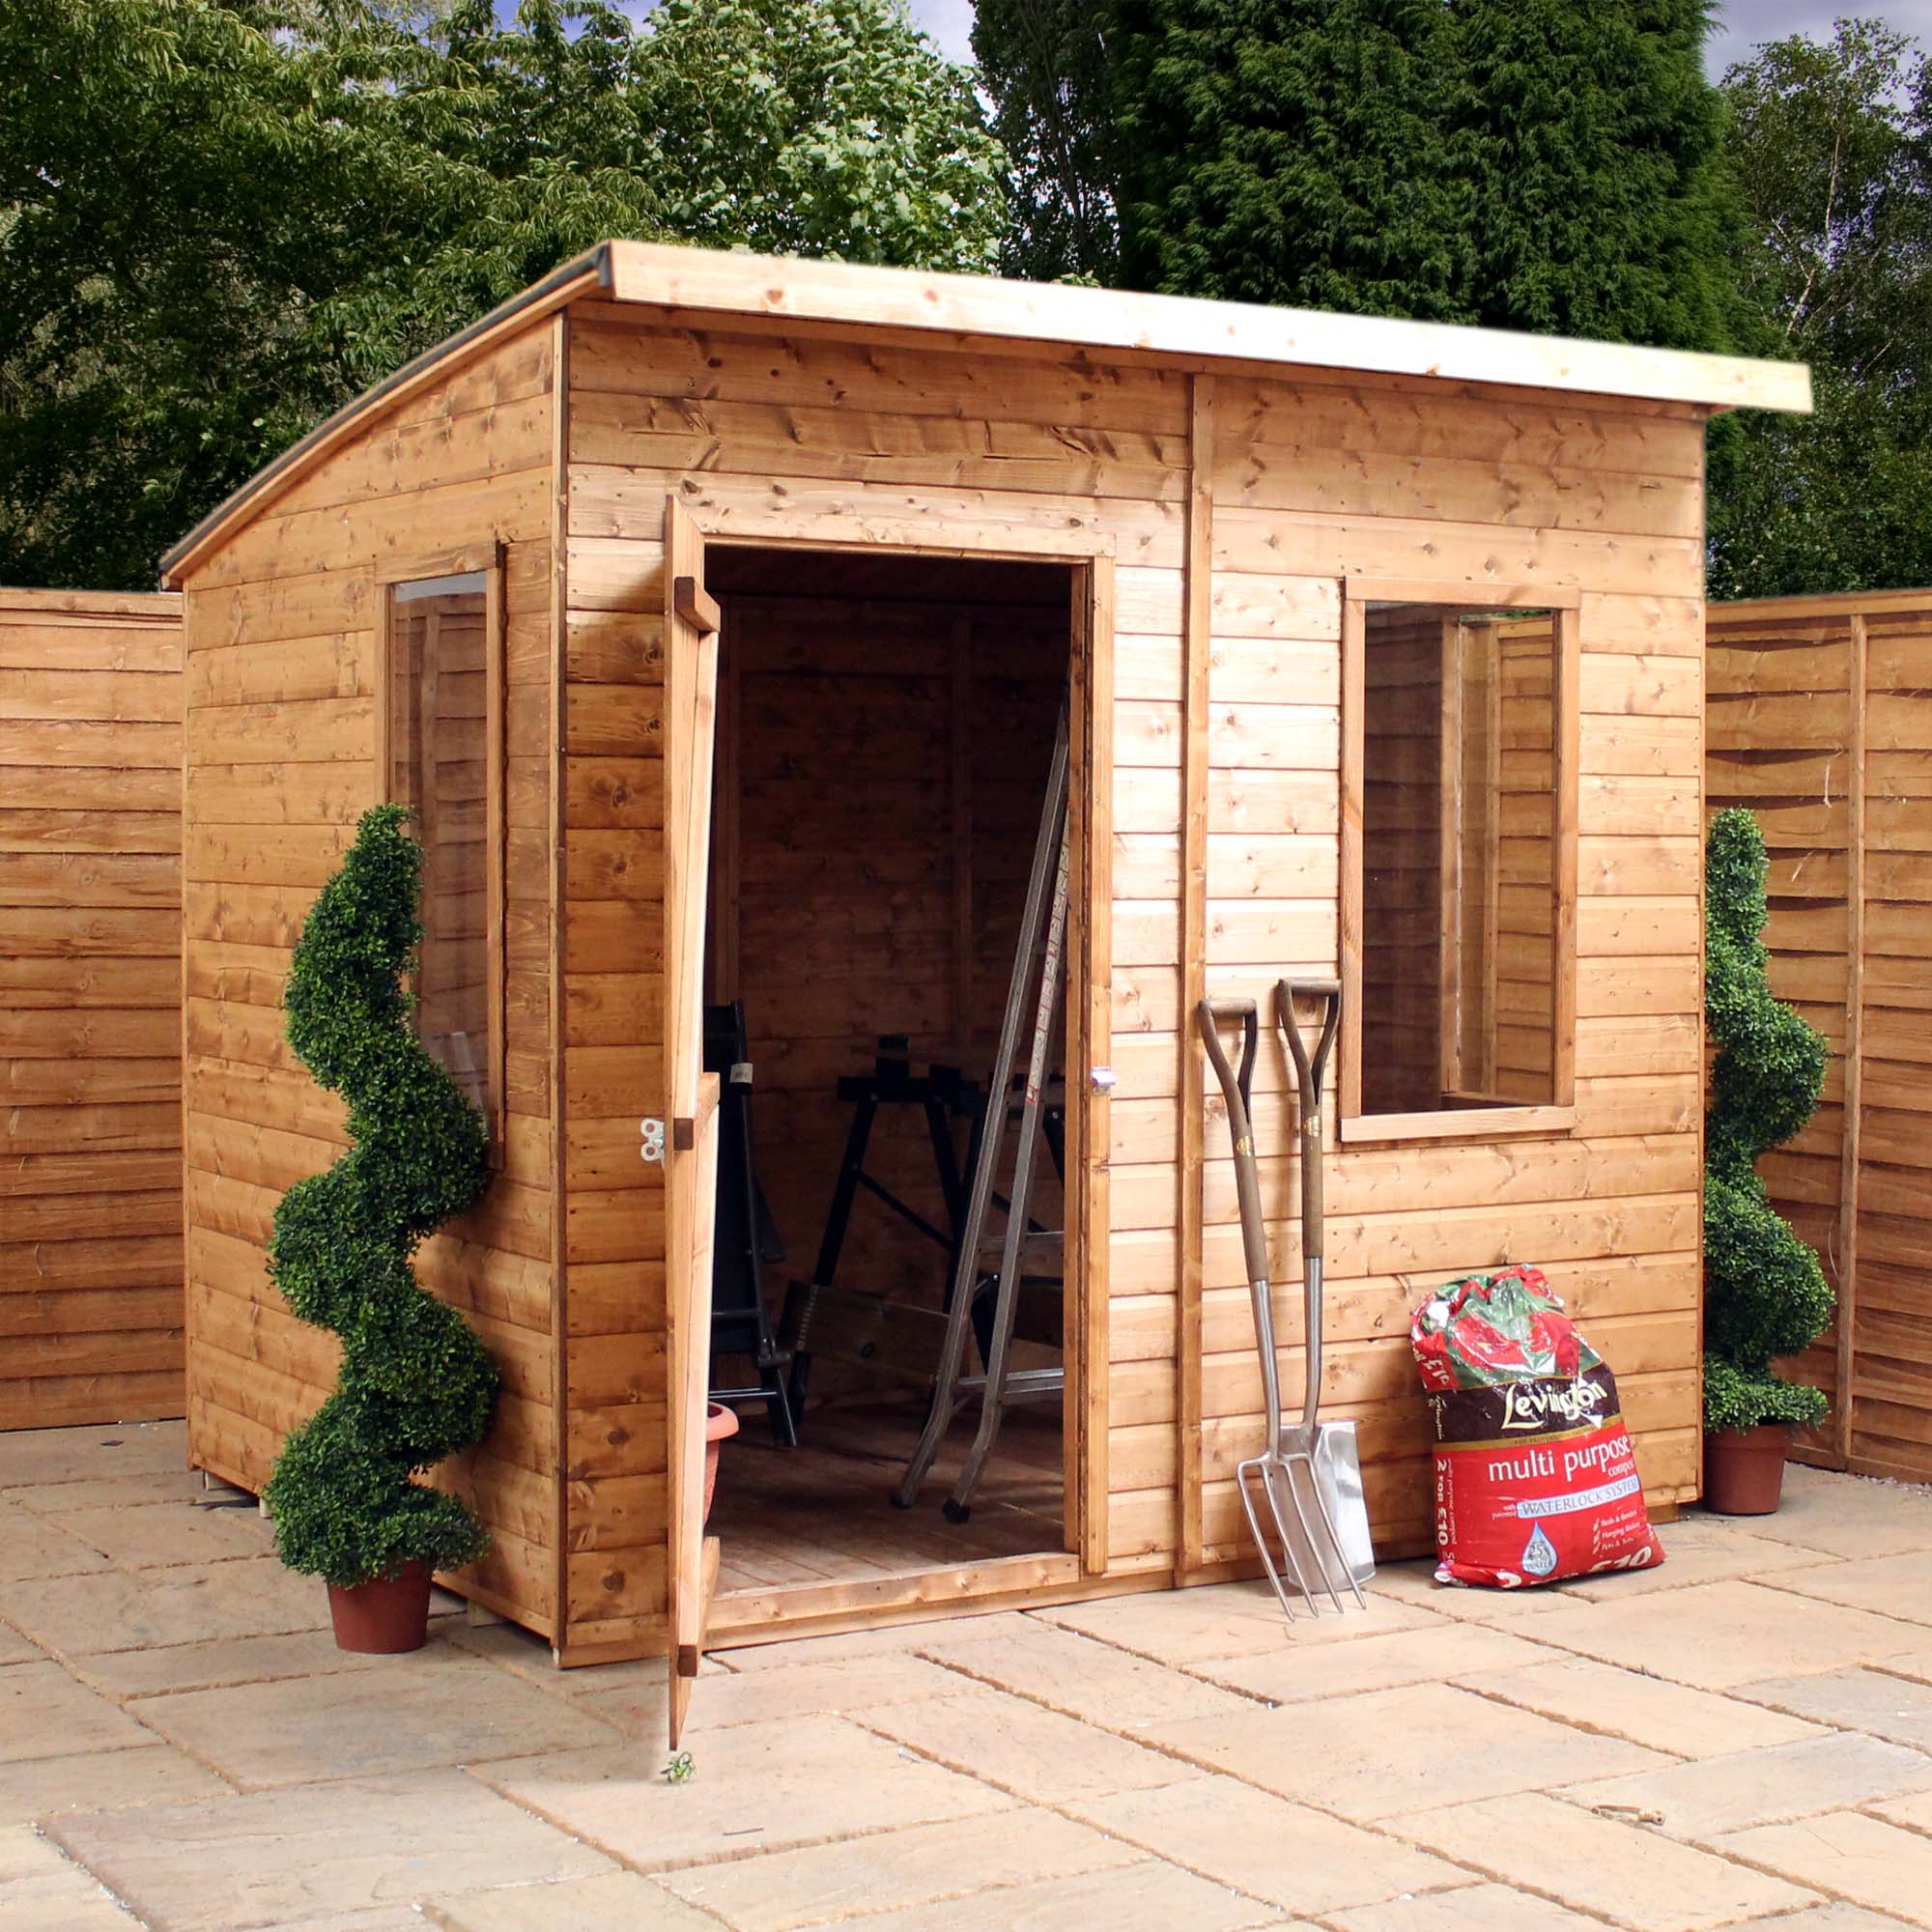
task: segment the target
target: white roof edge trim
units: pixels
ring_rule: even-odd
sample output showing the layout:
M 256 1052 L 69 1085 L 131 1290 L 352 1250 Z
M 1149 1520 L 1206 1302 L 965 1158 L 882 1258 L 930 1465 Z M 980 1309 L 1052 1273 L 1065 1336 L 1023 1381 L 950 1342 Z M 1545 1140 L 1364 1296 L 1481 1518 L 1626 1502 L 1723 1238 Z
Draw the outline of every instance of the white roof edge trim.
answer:
M 614 299 L 669 308 L 1040 341 L 1064 345 L 1408 376 L 1680 403 L 1717 410 L 1754 408 L 1810 413 L 1811 378 L 1806 365 L 1428 323 L 745 253 L 619 240 L 610 243 Z

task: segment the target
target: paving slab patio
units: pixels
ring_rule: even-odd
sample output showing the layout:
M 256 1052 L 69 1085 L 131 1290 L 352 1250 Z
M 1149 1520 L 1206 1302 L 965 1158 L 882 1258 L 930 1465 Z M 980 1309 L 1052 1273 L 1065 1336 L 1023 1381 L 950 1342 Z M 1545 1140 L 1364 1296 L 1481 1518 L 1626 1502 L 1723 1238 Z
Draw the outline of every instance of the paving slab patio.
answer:
M 1632 1932 L 1885 1932 L 1932 1924 L 1932 1493 L 1794 1469 L 1787 1512 L 1744 1525 L 1698 1516 L 1662 1530 L 1667 1562 L 1655 1571 L 1543 1592 L 1442 1590 L 1420 1563 L 1385 1568 L 1366 1612 L 1285 1622 L 1264 1587 L 1242 1583 L 772 1644 L 708 1658 L 693 1697 L 690 1781 L 667 1782 L 662 1662 L 557 1673 L 540 1638 L 440 1615 L 428 1648 L 405 1659 L 354 1658 L 333 1649 L 320 1586 L 280 1571 L 252 1509 L 206 1507 L 176 1425 L 0 1435 L 0 1932 L 798 1932 L 833 1925 L 892 1932 L 1579 1932 L 1610 1923 Z

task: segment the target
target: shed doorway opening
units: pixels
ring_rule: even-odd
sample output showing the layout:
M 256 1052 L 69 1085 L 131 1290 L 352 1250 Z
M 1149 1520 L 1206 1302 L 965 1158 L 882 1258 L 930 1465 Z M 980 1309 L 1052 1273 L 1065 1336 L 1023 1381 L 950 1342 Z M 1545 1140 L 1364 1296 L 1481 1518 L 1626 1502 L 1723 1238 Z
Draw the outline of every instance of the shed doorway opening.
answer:
M 989 1094 L 1067 700 L 1082 573 L 1061 564 L 738 547 L 709 542 L 704 582 L 721 614 L 705 955 L 706 1065 L 722 1083 L 710 1386 L 741 1420 L 724 1449 L 709 1530 L 722 1544 L 712 1636 L 859 1607 L 925 1601 L 922 1575 L 1011 1577 L 1003 1561 L 1075 1548 L 1070 1456 L 1080 1302 L 1066 1256 L 1066 1014 L 1074 993 L 1065 968 L 1047 1040 L 1038 1142 L 1008 1366 L 1025 1398 L 1008 1406 L 964 1510 L 946 1507 L 980 1425 L 980 1399 L 964 1400 L 922 1482 L 907 1476 L 929 1413 L 954 1279 L 974 1278 L 961 1372 L 984 1375 L 996 1297 L 984 1263 L 958 1266 L 978 1139 L 1006 1127 L 986 1237 L 1003 1233 L 1023 1095 L 1012 1082 L 1004 1111 Z M 1018 1072 L 1037 1026 L 1037 977 L 1020 1002 Z

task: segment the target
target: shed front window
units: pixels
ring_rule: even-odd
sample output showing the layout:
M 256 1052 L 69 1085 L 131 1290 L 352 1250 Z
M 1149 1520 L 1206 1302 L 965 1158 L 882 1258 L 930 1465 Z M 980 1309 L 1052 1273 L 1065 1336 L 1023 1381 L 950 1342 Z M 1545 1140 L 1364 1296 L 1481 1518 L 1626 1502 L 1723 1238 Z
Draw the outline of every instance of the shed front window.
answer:
M 449 1071 L 497 1135 L 502 1088 L 497 1048 L 501 1037 L 499 909 L 501 840 L 493 831 L 500 816 L 501 758 L 500 681 L 496 657 L 494 571 L 476 570 L 398 582 L 389 586 L 386 636 L 385 792 L 388 800 L 411 807 L 412 830 L 423 849 L 422 931 L 415 985 L 417 1033 L 427 1050 Z
M 1515 602 L 1494 606 L 1350 583 L 1345 631 L 1344 963 L 1347 1022 L 1342 1112 L 1344 1138 L 1452 1137 L 1563 1128 L 1571 1109 L 1575 895 L 1575 609 Z

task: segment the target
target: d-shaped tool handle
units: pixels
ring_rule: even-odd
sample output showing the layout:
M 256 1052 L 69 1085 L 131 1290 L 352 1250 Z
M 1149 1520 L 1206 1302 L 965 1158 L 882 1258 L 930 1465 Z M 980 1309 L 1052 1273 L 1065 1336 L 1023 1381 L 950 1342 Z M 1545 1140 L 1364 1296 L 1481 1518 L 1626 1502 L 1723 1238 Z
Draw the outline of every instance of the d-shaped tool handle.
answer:
M 1322 1091 L 1327 1065 L 1338 1030 L 1341 1006 L 1340 980 L 1330 980 L 1277 982 L 1275 993 L 1276 1020 L 1286 1038 L 1297 1073 L 1299 1088 L 1300 1153 L 1302 1203 L 1302 1251 L 1304 1259 L 1320 1257 L 1322 1251 L 1323 1190 L 1322 1178 Z M 1320 1004 L 1322 1012 L 1318 1042 L 1311 1057 L 1295 1009 L 1297 1000 Z
M 1269 1269 L 1250 1112 L 1251 1084 L 1258 1050 L 1259 1021 L 1257 1002 L 1250 1000 L 1201 1000 L 1196 1012 L 1208 1054 L 1224 1093 L 1232 1139 L 1246 1267 L 1250 1283 L 1265 1281 Z M 1222 1025 L 1237 1022 L 1243 1033 L 1238 1074 L 1230 1061 L 1220 1037 Z

